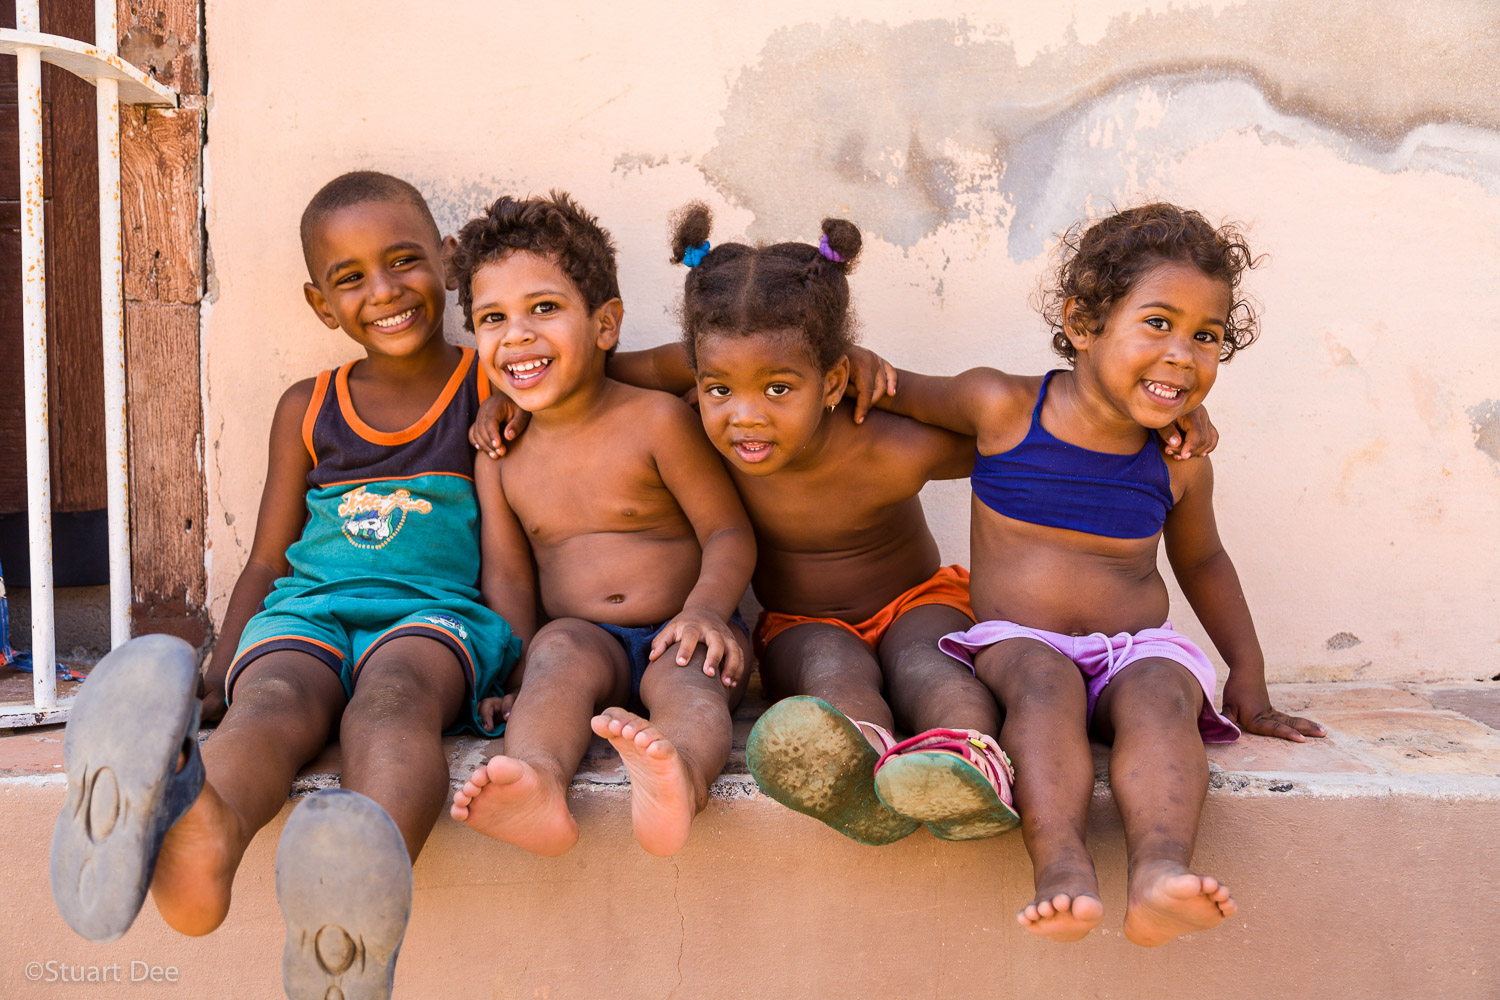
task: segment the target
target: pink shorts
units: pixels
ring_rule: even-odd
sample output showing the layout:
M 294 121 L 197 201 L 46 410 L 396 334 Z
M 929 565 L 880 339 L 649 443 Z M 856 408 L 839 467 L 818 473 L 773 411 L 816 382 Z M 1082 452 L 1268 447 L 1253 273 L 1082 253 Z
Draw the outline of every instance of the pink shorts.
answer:
M 1027 627 L 1009 621 L 985 621 L 966 631 L 947 634 L 938 643 L 942 651 L 973 668 L 973 655 L 990 646 L 1009 639 L 1029 638 L 1049 646 L 1073 662 L 1083 675 L 1086 683 L 1088 720 L 1091 721 L 1099 697 L 1108 684 L 1130 665 L 1146 658 L 1163 658 L 1183 665 L 1199 683 L 1204 693 L 1204 704 L 1199 720 L 1200 736 L 1207 743 L 1233 743 L 1241 733 L 1237 726 L 1214 709 L 1215 670 L 1207 657 L 1197 646 L 1166 623 L 1160 628 L 1145 629 L 1133 635 L 1123 632 L 1109 638 L 1100 632 L 1085 636 L 1066 635 Z

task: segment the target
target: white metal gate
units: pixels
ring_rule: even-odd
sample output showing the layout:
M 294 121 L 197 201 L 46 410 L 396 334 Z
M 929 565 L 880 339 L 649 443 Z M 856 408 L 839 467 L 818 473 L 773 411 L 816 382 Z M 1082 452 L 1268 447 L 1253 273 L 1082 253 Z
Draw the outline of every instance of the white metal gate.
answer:
M 117 56 L 116 0 L 95 0 L 95 45 L 41 32 L 38 0 L 16 0 L 17 28 L 0 30 L 0 53 L 14 54 L 17 59 L 22 226 L 23 313 L 25 354 L 25 410 L 32 625 L 33 703 L 0 707 L 0 728 L 64 722 L 69 703 L 58 703 L 56 689 L 47 385 L 45 260 L 42 157 L 41 61 L 46 61 L 96 85 L 97 112 L 103 352 L 112 647 L 129 639 L 131 601 L 120 186 L 119 104 L 177 106 L 177 94 Z

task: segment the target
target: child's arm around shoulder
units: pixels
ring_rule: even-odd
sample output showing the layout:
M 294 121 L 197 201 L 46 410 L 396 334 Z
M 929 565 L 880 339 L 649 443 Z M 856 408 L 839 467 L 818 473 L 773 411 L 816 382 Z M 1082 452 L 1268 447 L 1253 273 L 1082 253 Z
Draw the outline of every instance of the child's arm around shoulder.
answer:
M 230 595 L 228 607 L 212 653 L 204 668 L 203 721 L 214 721 L 223 716 L 226 705 L 225 682 L 244 628 L 274 584 L 288 569 L 286 551 L 301 535 L 306 518 L 306 477 L 313 467 L 313 460 L 304 441 L 302 426 L 310 404 L 316 379 L 305 379 L 288 388 L 277 404 L 271 427 L 267 473 L 248 559 Z
M 1207 455 L 1172 463 L 1172 483 L 1182 491 L 1167 517 L 1165 529 L 1166 551 L 1175 575 L 1192 608 L 1231 670 L 1223 694 L 1223 713 L 1247 732 L 1301 742 L 1308 736 L 1322 737 L 1326 732 L 1318 723 L 1273 709 L 1266 686 L 1264 658 L 1238 576 L 1218 534 L 1212 504 L 1213 470 Z
M 881 408 L 970 437 L 982 439 L 1005 428 L 1018 416 L 1024 417 L 1035 400 L 1037 380 L 1012 375 L 990 368 L 974 368 L 954 376 L 923 375 L 902 370 L 897 371 L 898 391 L 881 399 L 877 404 Z
M 661 479 L 692 526 L 702 551 L 700 574 L 679 615 L 665 626 L 653 642 L 650 658 L 654 660 L 675 642 L 682 643 L 677 658 L 678 666 L 686 666 L 700 641 L 706 646 L 705 673 L 713 677 L 716 668 L 726 686 L 736 686 L 748 667 L 729 621 L 748 586 L 755 565 L 756 549 L 752 527 L 723 464 L 703 433 L 699 419 L 685 403 L 668 395 L 659 395 L 642 407 L 642 425 Z
M 481 514 L 479 531 L 481 556 L 480 587 L 484 604 L 505 620 L 522 644 L 522 658 L 508 677 L 508 693 L 499 698 L 482 698 L 478 706 L 482 721 L 487 729 L 495 729 L 497 718 L 507 718 L 516 693 L 522 685 L 526 654 L 537 628 L 537 610 L 534 569 L 529 545 L 523 527 L 504 494 L 502 463 L 479 452 L 475 457 L 474 480 Z

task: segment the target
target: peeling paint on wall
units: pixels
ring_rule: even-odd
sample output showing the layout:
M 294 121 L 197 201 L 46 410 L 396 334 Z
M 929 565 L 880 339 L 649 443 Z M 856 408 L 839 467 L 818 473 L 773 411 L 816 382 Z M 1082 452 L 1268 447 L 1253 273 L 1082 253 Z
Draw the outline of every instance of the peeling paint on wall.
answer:
M 1010 229 L 1010 256 L 1027 260 L 1041 251 L 1049 237 L 1099 200 L 1149 187 L 1186 151 L 1231 131 L 1251 131 L 1267 143 L 1322 146 L 1349 160 L 1383 171 L 1430 170 L 1469 177 L 1500 197 L 1500 75 L 1489 70 L 1500 58 L 1500 6 L 1451 0 L 1415 5 L 1397 0 L 1347 0 L 1313 6 L 1287 1 L 1117 17 L 1098 44 L 1067 43 L 1021 65 L 1011 43 L 979 36 L 967 22 L 931 20 L 899 26 L 845 21 L 785 28 L 769 37 L 757 66 L 745 68 L 732 89 L 716 145 L 702 160 L 703 172 L 728 200 L 754 211 L 753 238 L 785 237 L 813 229 L 822 215 L 846 213 L 882 239 L 906 248 L 955 218 L 972 217 Z
M 1491 399 L 1468 409 L 1475 440 L 1475 447 L 1500 463 L 1500 401 Z

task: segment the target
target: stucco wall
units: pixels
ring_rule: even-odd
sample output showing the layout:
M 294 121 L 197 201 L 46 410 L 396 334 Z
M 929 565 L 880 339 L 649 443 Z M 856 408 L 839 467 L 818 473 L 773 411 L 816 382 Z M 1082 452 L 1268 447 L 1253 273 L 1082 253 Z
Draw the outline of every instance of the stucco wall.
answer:
M 210 524 L 210 591 L 217 617 L 249 548 L 273 403 L 287 383 L 353 356 L 350 342 L 318 324 L 304 304 L 296 222 L 307 197 L 344 169 L 387 169 L 418 184 L 447 232 L 499 194 L 568 189 L 601 217 L 621 246 L 627 348 L 669 340 L 683 272 L 667 263 L 666 215 L 698 197 L 717 209 L 716 238 L 811 238 L 823 214 L 844 214 L 864 227 L 868 247 L 853 284 L 865 342 L 904 367 L 945 373 L 984 363 L 1023 373 L 1049 368 L 1048 336 L 1027 301 L 1045 267 L 1051 235 L 1085 212 L 1160 197 L 1248 223 L 1252 246 L 1271 257 L 1247 282 L 1263 308 L 1264 338 L 1223 371 L 1208 405 L 1224 437 L 1215 459 L 1220 527 L 1250 597 L 1274 679 L 1475 678 L 1500 673 L 1500 177 L 1500 5 L 1460 0 L 1206 3 L 1086 0 L 1056 5 L 761 0 L 758 4 L 574 4 L 570 15 L 548 5 L 363 2 L 355 12 L 335 4 L 209 2 L 208 230 L 213 292 L 203 336 Z M 932 487 L 927 509 L 948 558 L 967 559 L 967 485 Z M 1196 632 L 1179 597 L 1173 617 Z

